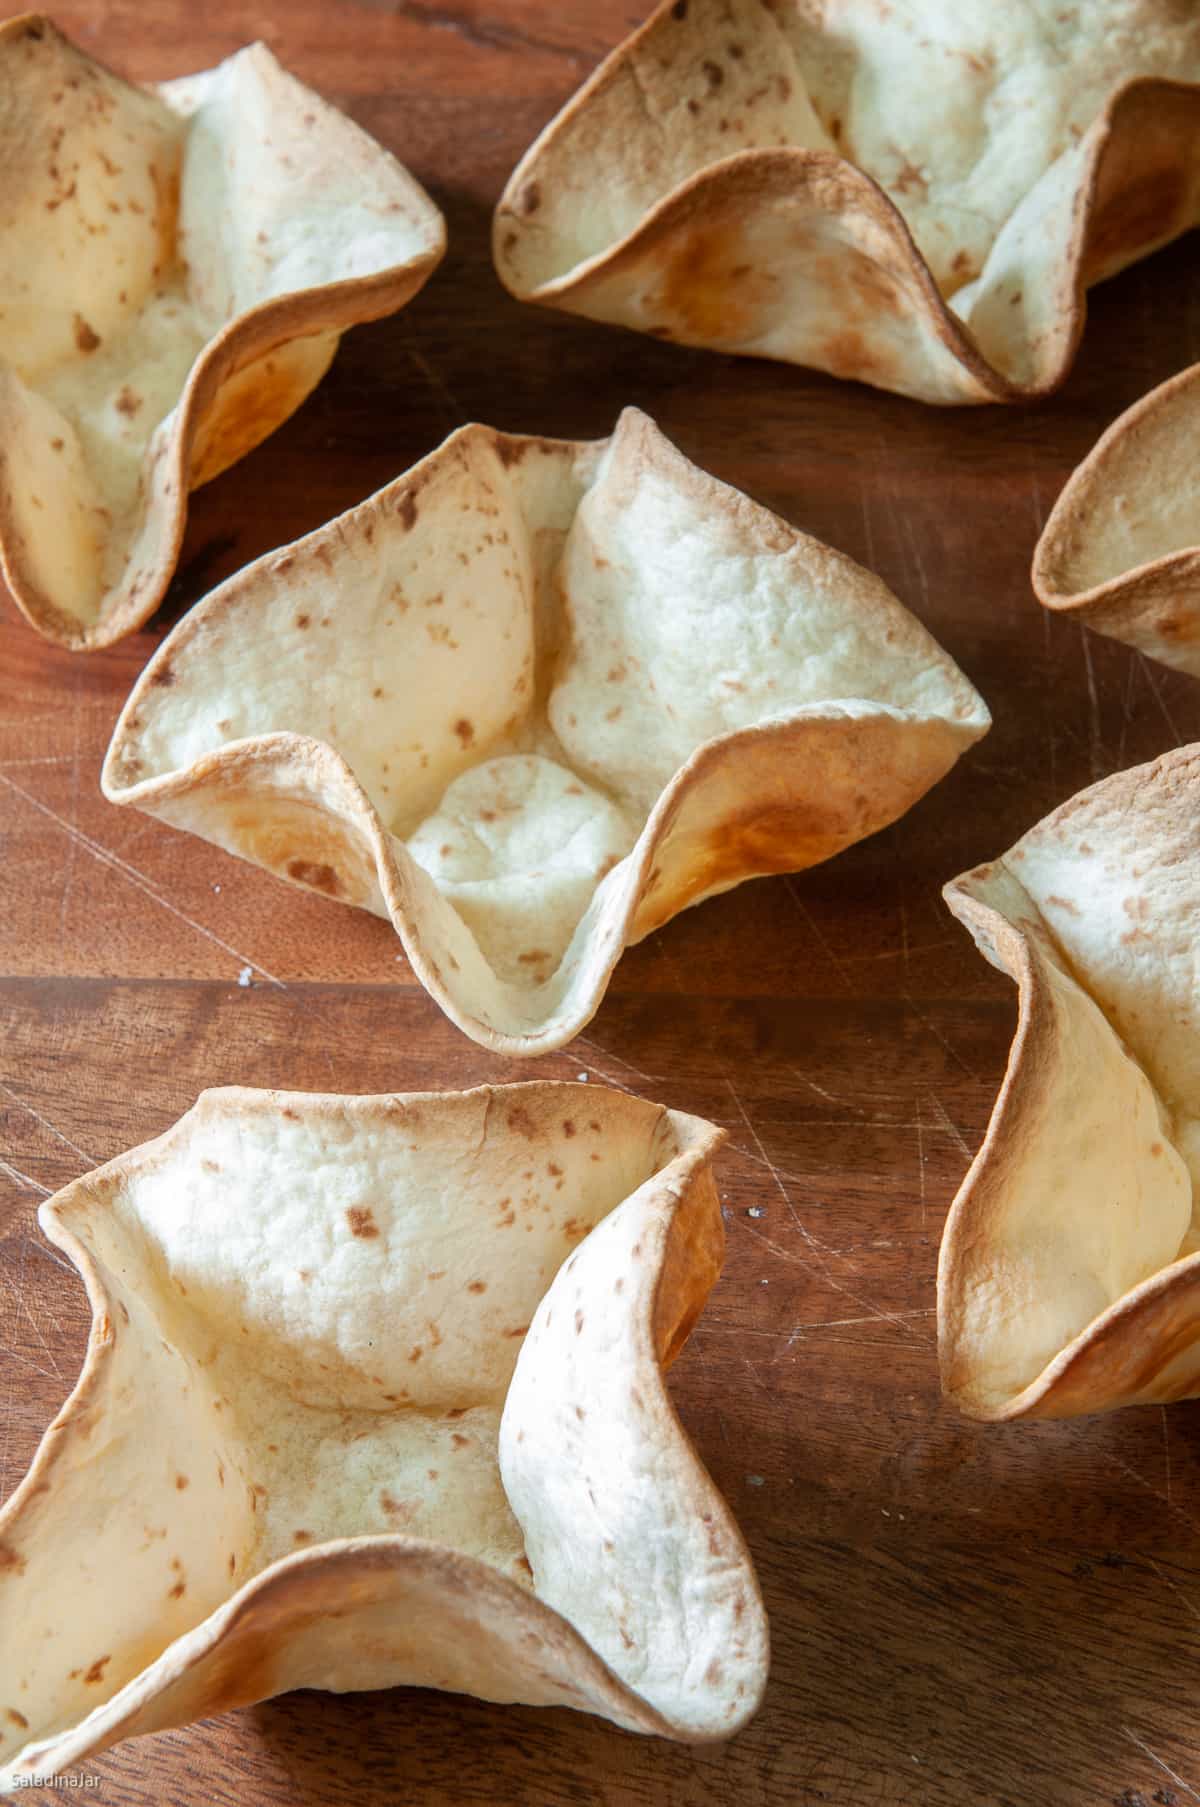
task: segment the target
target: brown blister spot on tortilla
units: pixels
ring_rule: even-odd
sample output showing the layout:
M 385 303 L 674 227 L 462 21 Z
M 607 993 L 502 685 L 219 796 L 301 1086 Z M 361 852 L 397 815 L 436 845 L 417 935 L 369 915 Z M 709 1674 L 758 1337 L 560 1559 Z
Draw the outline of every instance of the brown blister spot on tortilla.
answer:
M 467 1447 L 472 1443 L 473 1439 L 458 1432 L 453 1432 L 451 1440 L 453 1449 L 459 1449 Z
M 464 750 L 473 744 L 475 737 L 473 724 L 467 718 L 459 718 L 453 725 L 453 730 Z
M 7 1542 L 0 1542 L 0 1575 L 11 1573 L 18 1575 L 25 1573 L 26 1563 L 25 1558 Z
M 487 1289 L 487 1282 L 480 1280 L 476 1280 L 469 1283 L 467 1289 L 471 1294 L 483 1294 Z
M 415 525 L 418 515 L 418 509 L 415 495 L 410 491 L 405 491 L 397 502 L 396 511 L 402 530 L 406 532 L 411 530 Z
M 104 1669 L 111 1660 L 111 1654 L 106 1654 L 93 1662 L 83 1676 L 83 1680 L 86 1685 L 96 1685 L 102 1681 Z
M 115 400 L 114 405 L 117 411 L 128 418 L 134 417 L 139 411 L 142 405 L 142 397 L 135 392 L 129 385 L 125 385 L 118 394 Z
M 9 1723 L 20 1729 L 28 1729 L 29 1720 L 15 1708 L 8 1707 L 5 1716 Z
M 159 687 L 169 687 L 175 683 L 175 672 L 169 662 L 165 662 L 154 670 L 150 680 L 151 685 Z
M 522 214 L 528 216 L 536 212 L 541 204 L 541 192 L 539 182 L 533 181 L 525 184 L 517 198 L 517 205 Z
M 360 1239 L 371 1239 L 379 1237 L 380 1231 L 370 1208 L 354 1206 L 347 1209 L 346 1216 L 352 1235 Z
M 748 260 L 740 233 L 724 223 L 710 226 L 692 226 L 664 246 L 661 276 L 646 301 L 648 315 L 659 315 L 665 331 L 707 344 L 739 344 L 751 335 L 762 309 L 773 300 L 777 284 L 770 272 L 755 269 Z
M 305 1528 L 298 1528 L 293 1533 L 293 1542 L 298 1545 L 304 1545 L 313 1542 L 313 1534 Z M 232 1571 L 233 1559 L 230 1559 Z
M 75 313 L 73 320 L 73 330 L 76 347 L 83 354 L 90 354 L 99 348 L 101 341 L 100 337 L 82 315 Z
M 719 1660 L 714 1657 L 707 1666 L 704 1676 L 705 1683 L 712 1687 L 718 1686 L 722 1678 L 722 1670 Z
M 177 1491 L 185 1491 L 189 1485 L 189 1477 L 185 1474 L 181 1473 L 177 1473 L 175 1477 L 175 1485 Z
M 1166 614 L 1159 617 L 1155 624 L 1158 632 L 1165 639 L 1172 642 L 1190 642 L 1200 639 L 1200 613 L 1184 610 L 1174 614 Z
M 418 1508 L 413 1502 L 397 1500 L 388 1490 L 384 1489 L 380 1492 L 380 1504 L 389 1519 L 401 1523 L 407 1523 L 417 1516 Z
M 310 616 L 306 613 L 300 613 L 295 618 L 294 625 L 296 629 L 302 631 L 308 628 L 310 624 Z
M 341 895 L 341 887 L 338 875 L 331 866 L 323 862 L 311 862 L 296 858 L 288 861 L 286 867 L 288 877 L 311 888 L 333 897 Z
M 824 341 L 819 350 L 820 365 L 834 375 L 855 380 L 868 380 L 881 374 L 884 366 L 861 332 L 846 328 Z
M 724 72 L 718 63 L 710 59 L 705 59 L 701 64 L 701 69 L 710 90 L 715 91 L 723 84 L 725 77 Z
M 640 936 L 661 925 L 715 886 L 730 884 L 754 876 L 799 871 L 821 863 L 839 853 L 848 841 L 868 832 L 865 819 L 833 819 L 818 801 L 725 820 L 714 827 L 706 844 L 697 847 L 685 864 L 681 863 L 669 884 L 663 883 L 646 899 L 646 906 L 637 919 L 637 931 Z
M 507 1115 L 507 1126 L 516 1133 L 529 1140 L 535 1140 L 538 1134 L 537 1125 L 528 1108 L 523 1105 L 513 1105 Z M 501 1203 L 508 1203 L 507 1199 Z
M 502 1333 L 506 1338 L 513 1339 L 524 1337 L 528 1331 L 530 1325 L 526 1324 L 521 1326 L 508 1328 Z
M 574 1315 L 575 1334 L 580 1335 L 584 1327 L 585 1319 L 582 1310 L 577 1309 Z

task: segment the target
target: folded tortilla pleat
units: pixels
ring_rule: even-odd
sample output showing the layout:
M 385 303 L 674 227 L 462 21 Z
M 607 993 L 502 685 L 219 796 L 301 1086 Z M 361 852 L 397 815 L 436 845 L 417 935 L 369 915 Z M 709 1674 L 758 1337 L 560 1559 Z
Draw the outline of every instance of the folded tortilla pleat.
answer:
M 603 63 L 526 153 L 507 185 L 494 218 L 494 256 L 500 276 L 515 296 L 692 345 L 786 360 L 942 404 L 1016 400 L 1045 394 L 1065 378 L 1083 329 L 1086 289 L 1192 227 L 1200 213 L 1200 16 L 1175 0 L 1093 0 L 1085 9 L 1052 0 L 1010 0 L 994 7 L 928 0 L 669 0 Z
M 1007 1073 L 987 1134 L 948 1217 L 939 1266 L 939 1335 L 944 1389 L 966 1412 L 982 1418 L 1059 1417 L 1200 1395 L 1200 873 L 1200 746 L 1189 746 L 1098 783 L 1063 805 L 996 861 L 954 880 L 945 896 L 989 960 L 1018 983 L 1020 1016 Z
M 509 1054 L 533 1054 L 565 1043 L 593 1016 L 621 951 L 686 907 L 755 875 L 806 868 L 892 821 L 935 783 L 990 722 L 983 701 L 934 641 L 874 577 L 689 464 L 643 415 L 629 409 L 607 443 L 553 442 L 465 427 L 397 483 L 317 533 L 237 574 L 181 621 L 146 668 L 118 723 L 102 774 L 106 796 L 190 830 L 307 888 L 390 918 L 421 982 L 469 1036 Z
M 207 1092 L 168 1134 L 83 1177 L 41 1207 L 41 1227 L 82 1273 L 94 1317 L 83 1373 L 0 1517 L 0 1787 L 54 1774 L 115 1743 L 306 1686 L 342 1691 L 414 1684 L 597 1713 L 628 1729 L 696 1742 L 728 1736 L 755 1711 L 767 1676 L 767 1628 L 751 1561 L 728 1509 L 696 1458 L 666 1393 L 662 1373 L 682 1348 L 722 1263 L 722 1219 L 709 1163 L 722 1135 L 709 1124 L 601 1087 L 547 1084 L 360 1098 L 227 1090 Z
M 211 71 L 147 90 L 129 86 L 70 44 L 47 19 L 31 15 L 0 25 L 0 153 L 6 194 L 0 213 L 0 562 L 16 603 L 39 632 L 79 651 L 105 645 L 139 627 L 161 602 L 179 555 L 189 490 L 217 475 L 259 443 L 296 409 L 325 373 L 345 327 L 398 310 L 422 285 L 444 252 L 444 224 L 436 207 L 398 162 L 351 122 L 285 72 L 263 44 L 244 49 Z

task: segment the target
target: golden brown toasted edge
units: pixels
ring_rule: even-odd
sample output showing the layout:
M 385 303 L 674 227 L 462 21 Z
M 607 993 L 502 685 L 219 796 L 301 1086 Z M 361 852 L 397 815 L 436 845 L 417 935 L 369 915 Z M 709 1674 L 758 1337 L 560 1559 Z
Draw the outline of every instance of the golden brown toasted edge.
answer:
M 589 314 L 589 299 L 610 279 L 630 272 L 651 254 L 689 232 L 717 226 L 752 205 L 809 194 L 815 210 L 836 215 L 852 199 L 886 246 L 892 266 L 906 276 L 927 330 L 960 371 L 961 389 L 955 395 L 915 384 L 900 391 L 937 403 L 1040 400 L 1060 387 L 1071 369 L 1086 322 L 1086 289 L 1194 226 L 1200 213 L 1200 84 L 1137 76 L 1114 91 L 1089 129 L 1090 148 L 1074 196 L 1070 238 L 1060 267 L 1045 278 L 1058 290 L 1057 318 L 1044 339 L 1042 364 L 1029 382 L 1014 381 L 984 355 L 968 325 L 948 306 L 899 209 L 873 177 L 834 151 L 788 147 L 744 150 L 708 165 L 664 195 L 625 236 L 577 265 L 531 287 L 516 278 L 513 254 L 545 183 L 557 179 L 558 141 L 597 95 L 610 88 L 635 50 L 670 14 L 680 18 L 676 0 L 663 0 L 649 19 L 613 51 L 542 131 L 521 159 L 505 186 L 493 218 L 493 260 L 501 280 L 518 300 Z M 849 373 L 874 382 L 869 366 Z M 879 262 L 878 246 L 869 251 L 871 262 Z M 723 343 L 719 349 L 737 352 L 737 344 Z
M 938 1352 L 942 1391 L 968 1417 L 996 1423 L 1026 1418 L 1064 1418 L 1113 1410 L 1125 1405 L 1171 1402 L 1200 1393 L 1200 1253 L 1175 1261 L 1123 1294 L 1074 1336 L 1028 1385 L 1003 1399 L 980 1386 L 967 1344 L 967 1291 L 978 1251 L 990 1247 L 992 1222 L 1026 1142 L 1044 1128 L 1043 1096 L 1048 1072 L 1057 1063 L 1059 1034 L 1042 961 L 1032 955 L 1027 936 L 995 908 L 970 893 L 970 882 L 990 878 L 996 863 L 967 872 L 944 887 L 943 896 L 954 915 L 987 947 L 1018 986 L 1018 1020 L 1004 1075 L 984 1139 L 949 1209 L 940 1248 L 937 1277 Z M 1134 797 L 1140 772 L 1137 768 L 1102 783 Z
M 710 1163 L 726 1137 L 722 1128 L 612 1088 L 534 1080 L 454 1092 L 359 1095 L 295 1093 L 232 1086 L 210 1089 L 164 1134 L 85 1174 L 42 1204 L 37 1215 L 45 1236 L 68 1256 L 84 1283 L 93 1320 L 84 1362 L 76 1385 L 42 1438 L 26 1476 L 0 1510 L 0 1570 L 22 1565 L 14 1539 L 25 1510 L 52 1489 L 56 1467 L 71 1456 L 72 1430 L 102 1399 L 114 1343 L 111 1301 L 96 1262 L 65 1220 L 75 1197 L 117 1188 L 187 1139 L 192 1125 L 203 1113 L 343 1115 L 348 1107 L 394 1125 L 396 1107 L 425 1106 L 451 1114 L 470 1099 L 531 1105 L 559 1125 L 562 1102 L 582 1095 L 652 1121 L 668 1132 L 667 1157 L 644 1186 L 641 1222 L 652 1255 L 632 1293 L 631 1316 L 646 1318 L 646 1388 L 655 1395 L 660 1443 L 677 1451 L 694 1484 L 694 1504 L 708 1508 L 705 1526 L 718 1520 L 730 1554 L 741 1559 L 743 1585 L 762 1629 L 764 1656 L 757 1688 L 733 1724 L 703 1730 L 666 1717 L 616 1674 L 571 1622 L 554 1608 L 481 1561 L 424 1539 L 397 1534 L 338 1538 L 279 1559 L 252 1577 L 79 1723 L 28 1746 L 0 1770 L 0 1791 L 19 1785 L 28 1774 L 54 1775 L 120 1741 L 244 1706 L 293 1688 L 322 1685 L 323 1640 L 305 1648 L 304 1636 L 328 1617 L 334 1665 L 344 1654 L 337 1623 L 360 1607 L 420 1618 L 423 1595 L 430 1610 L 441 1608 L 489 1652 L 493 1643 L 557 1693 L 552 1703 L 601 1714 L 625 1729 L 696 1744 L 724 1740 L 755 1712 L 766 1685 L 765 1614 L 753 1563 L 733 1516 L 698 1459 L 664 1387 L 663 1376 L 684 1345 L 722 1266 L 724 1235 Z
M 327 370 L 343 330 L 388 316 L 407 305 L 443 260 L 447 242 L 444 216 L 414 178 L 408 177 L 425 209 L 429 246 L 404 263 L 333 283 L 272 297 L 230 320 L 198 354 L 171 418 L 171 431 L 144 467 L 147 495 L 143 508 L 148 515 L 157 494 L 163 505 L 155 556 L 89 624 L 61 609 L 40 587 L 27 565 L 4 477 L 5 453 L 0 446 L 0 571 L 18 609 L 38 632 L 73 651 L 98 651 L 137 630 L 160 606 L 176 566 L 186 526 L 188 493 L 251 451 L 301 405 Z M 303 88 L 318 118 L 350 126 L 378 158 L 402 168 L 395 156 L 313 90 Z M 25 35 L 33 25 L 70 45 L 48 16 L 30 12 L 0 24 L 0 41 Z M 221 412 L 224 388 L 242 376 L 249 380 L 232 398 L 232 419 L 220 421 L 219 443 L 195 449 Z M 302 352 L 296 370 L 260 372 L 255 368 L 277 353 L 284 357 L 293 346 Z M 329 339 L 306 369 L 301 342 Z M 115 83 L 138 94 L 148 92 L 99 64 Z M 250 46 L 268 56 L 273 68 L 283 69 L 263 46 Z
M 1088 626 L 1126 642 L 1176 668 L 1200 675 L 1200 530 L 1194 543 L 1155 553 L 1156 528 L 1128 521 L 1131 488 L 1159 486 L 1160 497 L 1181 486 L 1189 496 L 1197 493 L 1190 479 L 1194 443 L 1200 430 L 1200 367 L 1198 363 L 1172 377 L 1138 400 L 1109 426 L 1088 455 L 1069 477 L 1046 522 L 1034 554 L 1031 582 L 1041 604 L 1054 612 L 1078 617 Z M 1118 514 L 1127 528 L 1123 552 L 1100 552 Z M 1179 538 L 1159 524 L 1158 531 L 1166 539 Z

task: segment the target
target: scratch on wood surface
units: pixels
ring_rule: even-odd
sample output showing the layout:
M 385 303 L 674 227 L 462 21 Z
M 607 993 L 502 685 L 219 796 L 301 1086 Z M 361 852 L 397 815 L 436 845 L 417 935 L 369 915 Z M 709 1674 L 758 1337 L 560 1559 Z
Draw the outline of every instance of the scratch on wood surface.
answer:
M 54 1250 L 51 1246 L 37 1238 L 31 1238 L 28 1245 L 36 1253 L 51 1262 L 64 1272 L 78 1280 L 77 1271 Z
M 1126 1726 L 1123 1730 L 1125 1736 L 1148 1756 L 1154 1764 L 1166 1774 L 1175 1785 L 1183 1789 L 1193 1800 L 1200 1801 L 1200 1795 L 1175 1771 L 1142 1739 Z
M 1165 1406 L 1160 1406 L 1165 1474 L 1165 1495 L 1168 1506 L 1172 1504 L 1172 1479 L 1168 1421 Z
M 705 1333 L 725 1331 L 733 1335 L 771 1341 L 780 1341 L 781 1345 L 772 1359 L 788 1352 L 797 1341 L 801 1340 L 809 1333 L 879 1323 L 878 1315 L 873 1312 L 866 1315 L 859 1315 L 831 1320 L 801 1320 L 787 1329 L 783 1327 L 760 1327 L 718 1318 L 705 1319 Z M 904 1320 L 936 1316 L 936 1307 L 909 1309 L 892 1314 L 894 1319 Z
M 974 1158 L 974 1154 L 961 1131 L 951 1118 L 941 1098 L 935 1092 L 929 1095 L 933 1106 L 941 1122 L 942 1129 L 954 1142 L 964 1156 L 971 1162 Z
M 1189 1613 L 1200 1622 L 1200 1610 L 1162 1568 L 1160 1564 L 1152 1557 L 1147 1557 L 1148 1565 L 1155 1570 L 1161 1580 L 1181 1601 Z
M 784 879 L 785 885 L 813 938 L 823 953 L 829 965 L 836 974 L 847 991 L 852 990 L 848 976 L 832 946 L 824 935 L 810 910 L 803 900 L 791 874 L 785 874 Z
M 70 753 L 44 756 L 25 757 L 0 761 L 0 771 L 39 766 L 58 766 L 70 763 L 73 757 Z
M 903 994 L 903 1000 L 921 1024 L 938 1043 L 954 1062 L 969 1077 L 978 1084 L 979 1076 L 962 1058 L 938 1028 L 918 1007 L 907 988 Z
M 807 1262 L 762 1235 L 743 1218 L 736 1219 L 743 1229 L 786 1259 L 811 1271 L 814 1266 L 826 1284 L 880 1321 L 893 1323 L 909 1338 L 913 1334 L 903 1320 L 875 1305 L 832 1275 L 825 1257 L 833 1252 L 811 1233 L 800 1217 L 779 1169 L 771 1159 L 716 1046 L 710 1043 L 712 1055 L 742 1121 L 757 1150 L 757 1158 L 770 1174 L 783 1202 L 789 1218 L 811 1252 L 812 1262 Z M 670 951 L 664 949 L 665 962 L 678 992 L 683 993 L 682 980 Z
M 1103 745 L 1101 712 L 1096 682 L 1090 633 L 1083 624 L 1079 622 L 1078 627 L 1082 648 L 1089 703 L 1089 761 L 1093 782 L 1104 776 L 1105 764 Z
M 213 932 L 180 910 L 159 892 L 141 872 L 63 817 L 0 771 L 0 782 L 57 825 L 62 832 L 73 839 L 91 856 L 131 884 L 153 902 L 242 965 L 247 965 L 269 983 L 282 991 L 287 991 L 287 985 L 252 958 L 233 947 Z
M 72 737 L 70 802 L 71 826 L 76 829 L 79 804 L 81 743 L 80 739 L 79 678 L 81 674 L 76 670 L 73 684 L 71 720 Z M 58 925 L 60 943 L 65 942 L 68 903 L 73 882 L 79 842 L 75 834 L 67 837 L 67 847 L 60 892 Z
M 1151 693 L 1166 724 L 1172 735 L 1174 744 L 1180 745 L 1188 738 L 1181 733 L 1159 688 L 1158 676 L 1151 661 L 1139 649 L 1136 656 Z
M 25 1295 L 24 1280 L 29 1243 L 26 1239 L 21 1245 L 16 1284 L 1 1267 L 0 1278 L 19 1310 L 23 1312 L 50 1364 L 50 1369 L 43 1369 L 23 1352 L 13 1350 L 10 1337 L 5 1339 L 7 1353 L 25 1361 L 38 1372 L 65 1384 L 65 1377 L 60 1368 L 56 1357 L 41 1327 L 33 1315 Z
M 6 1160 L 0 1157 L 0 1171 L 7 1175 L 21 1190 L 28 1190 L 37 1192 L 43 1197 L 51 1196 L 50 1190 L 17 1168 Z
M 638 1079 L 653 1085 L 664 1082 L 668 1076 L 648 1073 L 637 1067 L 627 1059 L 611 1050 L 599 1049 L 606 1059 L 616 1061 L 618 1065 Z M 584 1063 L 608 1083 L 620 1090 L 631 1090 L 591 1058 Z M 570 1048 L 584 1048 L 596 1052 L 596 1044 L 583 1036 L 577 1036 Z M 575 1068 L 579 1065 L 568 1048 L 564 1056 Z
M 812 1272 L 814 1268 L 826 1285 L 848 1298 L 876 1321 L 894 1324 L 911 1340 L 918 1340 L 901 1317 L 876 1305 L 830 1273 L 826 1256 L 846 1259 L 813 1236 L 801 1219 L 777 1171 L 763 1152 L 763 1160 L 774 1178 L 790 1218 L 811 1252 L 812 1261 L 807 1261 L 775 1242 L 740 1216 L 734 1219 L 746 1232 L 781 1258 Z M 742 1111 L 752 1135 L 758 1136 Z
M 908 540 L 916 570 L 922 601 L 923 618 L 928 614 L 930 598 L 927 574 L 921 552 L 919 540 L 914 527 L 911 514 L 903 516 L 905 535 Z
M 830 1092 L 806 1075 L 799 1068 L 791 1067 L 787 1070 L 803 1084 L 821 1098 L 833 1104 L 840 1104 L 844 1102 L 842 1098 Z
M 916 1124 L 920 1214 L 920 1224 L 922 1229 L 926 1229 L 927 1219 L 927 1191 L 925 1165 L 926 1161 L 923 1118 L 920 1098 L 916 1102 L 917 1119 Z
M 870 491 L 861 471 L 860 466 L 859 486 L 859 503 L 867 555 L 865 563 L 874 572 L 877 568 L 875 544 L 870 507 Z
M 1104 1450 L 1103 1454 L 1106 1461 L 1133 1481 L 1170 1510 L 1176 1517 L 1189 1526 L 1193 1533 L 1200 1532 L 1200 1522 L 1182 1508 L 1125 1461 L 1111 1450 Z
M 850 954 L 839 955 L 840 964 L 847 967 L 857 965 L 882 962 L 899 958 L 904 961 L 914 956 L 937 952 L 952 944 L 951 937 L 945 937 L 935 941 L 902 948 L 899 953 L 894 947 L 868 953 Z
M 469 419 L 470 415 L 437 370 L 414 344 L 410 343 L 407 349 L 411 359 L 418 369 L 432 392 L 447 410 L 454 425 L 461 425 Z
M 84 1160 L 94 1165 L 100 1164 L 97 1157 L 82 1149 L 30 1104 L 16 1093 L 4 1082 L 0 1080 L 0 1091 L 10 1102 L 26 1112 L 59 1141 Z

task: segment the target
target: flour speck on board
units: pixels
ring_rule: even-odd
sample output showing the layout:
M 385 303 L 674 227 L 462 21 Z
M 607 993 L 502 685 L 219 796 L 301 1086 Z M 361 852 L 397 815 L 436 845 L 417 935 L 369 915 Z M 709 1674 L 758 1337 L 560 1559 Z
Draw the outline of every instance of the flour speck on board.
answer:
M 239 972 L 237 980 L 239 987 L 244 988 L 250 988 L 252 984 L 252 968 L 248 965 L 244 965 Z

